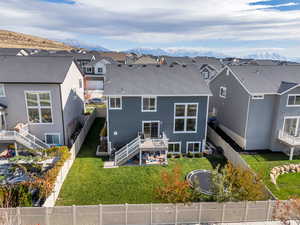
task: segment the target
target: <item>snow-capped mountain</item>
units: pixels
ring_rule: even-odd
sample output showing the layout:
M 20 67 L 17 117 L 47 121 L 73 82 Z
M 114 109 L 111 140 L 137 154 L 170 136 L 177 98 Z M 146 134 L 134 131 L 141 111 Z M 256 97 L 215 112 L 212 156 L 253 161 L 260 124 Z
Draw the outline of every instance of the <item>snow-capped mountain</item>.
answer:
M 130 49 L 123 52 L 128 52 L 135 53 L 140 55 L 145 54 L 159 56 L 163 55 L 174 56 L 182 57 L 187 56 L 191 57 L 202 56 L 215 57 L 222 58 L 227 57 L 226 55 L 221 53 L 210 51 L 204 51 L 188 48 L 136 48 L 134 49 Z
M 261 59 L 265 59 L 276 60 L 285 61 L 289 60 L 288 58 L 277 53 L 273 52 L 272 53 L 268 52 L 259 52 L 251 54 L 250 54 L 244 57 L 245 58 Z
M 65 39 L 67 40 L 63 40 L 62 42 L 68 45 L 78 48 L 82 48 L 90 50 L 103 51 L 110 51 L 110 50 L 99 45 L 95 45 L 86 43 L 73 39 Z

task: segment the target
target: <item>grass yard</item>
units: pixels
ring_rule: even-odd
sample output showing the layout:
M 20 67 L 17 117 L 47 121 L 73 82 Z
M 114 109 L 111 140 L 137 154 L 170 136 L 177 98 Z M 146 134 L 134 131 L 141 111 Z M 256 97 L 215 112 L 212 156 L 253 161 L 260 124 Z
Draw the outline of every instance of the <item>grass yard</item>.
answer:
M 268 187 L 273 193 L 274 195 L 280 199 L 288 199 L 294 196 L 300 197 L 300 174 L 287 174 L 279 176 L 277 180 L 278 188 L 271 182 L 269 174 L 272 168 L 277 166 L 282 165 L 293 163 L 298 164 L 300 163 L 300 157 L 294 157 L 294 161 L 289 161 L 287 156 L 282 153 L 261 153 L 263 154 L 247 155 L 243 154 L 241 155 L 247 162 L 257 173 L 261 175 L 265 183 Z
M 135 166 L 110 169 L 103 169 L 103 160 L 95 156 L 96 147 L 98 142 L 98 137 L 100 130 L 103 125 L 104 121 L 100 119 L 96 119 L 83 145 L 81 150 L 76 159 L 64 183 L 57 201 L 56 205 L 83 205 L 106 204 L 139 203 L 154 203 L 158 202 L 155 196 L 154 190 L 161 181 L 160 174 L 162 170 L 171 170 L 178 163 L 185 174 L 195 169 L 212 169 L 212 165 L 207 158 L 191 158 L 169 159 L 169 165 L 165 167 L 161 166 L 149 166 L 141 167 Z

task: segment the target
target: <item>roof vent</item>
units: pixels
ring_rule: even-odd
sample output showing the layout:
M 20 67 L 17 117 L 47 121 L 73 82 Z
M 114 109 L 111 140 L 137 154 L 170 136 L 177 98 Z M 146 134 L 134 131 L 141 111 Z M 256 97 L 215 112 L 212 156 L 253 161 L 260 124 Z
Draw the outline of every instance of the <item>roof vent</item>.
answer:
M 129 65 L 128 66 L 128 67 L 132 67 L 134 65 L 131 64 Z
M 143 64 L 142 67 L 146 67 L 148 65 Z
M 188 66 L 184 64 L 183 63 L 182 67 L 185 68 Z
M 172 65 L 171 63 L 170 67 L 174 67 L 173 63 Z
M 156 67 L 160 67 L 159 63 L 158 65 L 157 63 Z
M 122 65 L 123 64 L 118 64 L 118 67 L 121 67 Z

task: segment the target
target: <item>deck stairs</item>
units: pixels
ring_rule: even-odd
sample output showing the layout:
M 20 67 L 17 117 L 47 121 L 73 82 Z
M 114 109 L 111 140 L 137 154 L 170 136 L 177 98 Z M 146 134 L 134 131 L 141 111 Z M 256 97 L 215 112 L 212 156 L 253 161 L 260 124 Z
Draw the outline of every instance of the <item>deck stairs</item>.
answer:
M 117 166 L 121 165 L 125 163 L 132 158 L 138 154 L 140 150 L 141 140 L 140 136 L 139 136 L 127 144 L 115 153 L 115 165 Z

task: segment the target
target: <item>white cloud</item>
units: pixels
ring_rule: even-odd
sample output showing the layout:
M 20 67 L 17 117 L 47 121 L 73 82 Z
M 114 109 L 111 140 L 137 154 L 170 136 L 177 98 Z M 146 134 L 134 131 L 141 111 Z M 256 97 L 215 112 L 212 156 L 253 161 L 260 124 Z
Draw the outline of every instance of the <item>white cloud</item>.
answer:
M 38 0 L 8 0 L 0 2 L 0 12 L 1 16 L 0 27 L 56 39 L 73 38 L 82 39 L 87 36 L 109 40 L 118 40 L 134 42 L 141 44 L 146 43 L 174 43 L 187 41 L 220 40 L 240 40 L 244 41 L 269 40 L 300 40 L 300 10 L 288 11 L 275 10 L 273 5 L 249 5 L 257 0 L 184 0 L 154 0 L 150 1 L 132 0 L 75 0 L 75 5 L 50 3 Z M 291 6 L 299 4 L 291 1 L 285 4 L 281 4 L 276 6 Z

